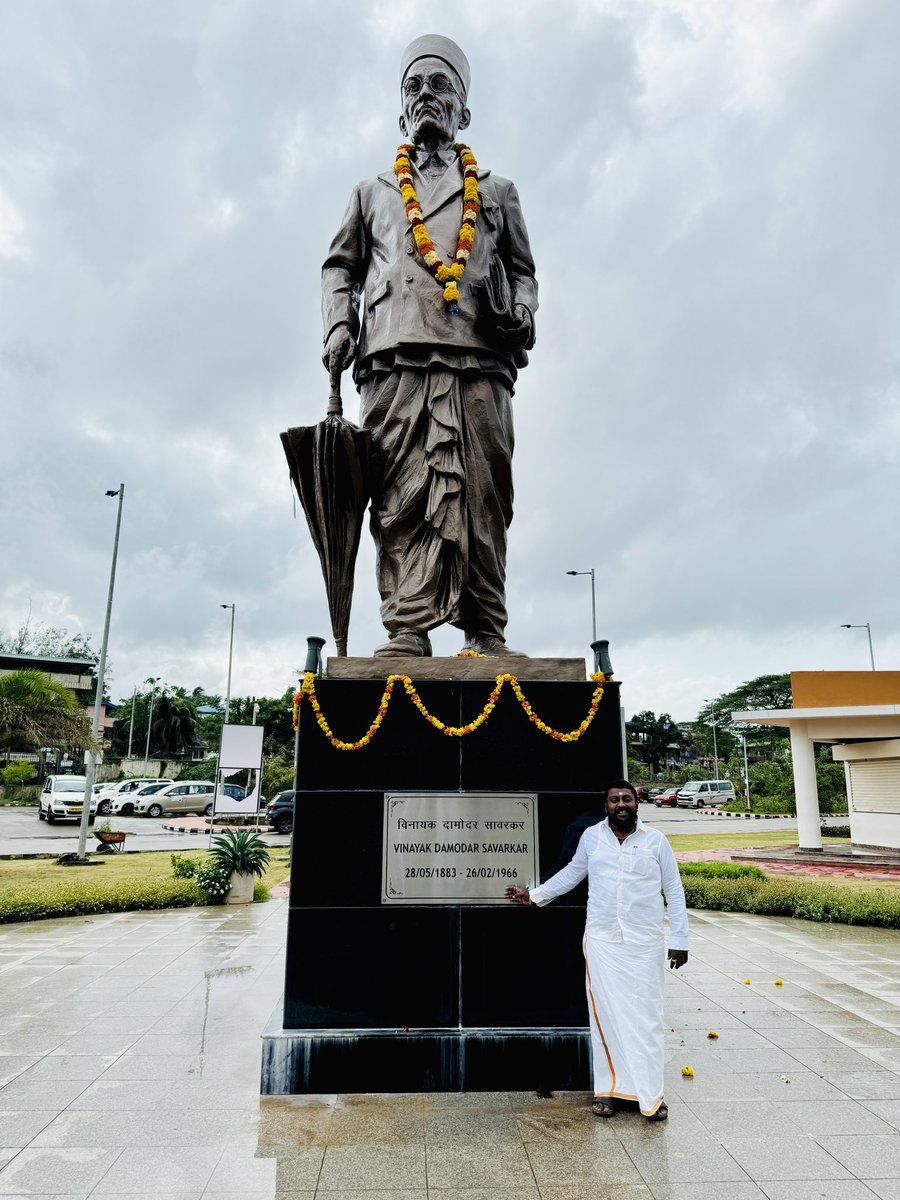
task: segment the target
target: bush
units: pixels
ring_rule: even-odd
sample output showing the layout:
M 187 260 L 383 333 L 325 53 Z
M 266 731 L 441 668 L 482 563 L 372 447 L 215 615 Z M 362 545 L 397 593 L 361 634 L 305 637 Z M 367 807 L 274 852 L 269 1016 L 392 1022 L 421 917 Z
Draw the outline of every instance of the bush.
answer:
M 98 880 L 95 885 L 87 886 L 83 883 L 50 890 L 37 887 L 24 888 L 18 893 L 0 895 L 0 924 L 71 916 L 95 913 L 128 911 L 135 909 L 157 909 L 194 906 L 203 900 L 193 882 L 179 880 L 151 880 L 124 884 L 120 882 Z
M 269 889 L 263 884 L 258 882 L 254 885 L 253 898 L 253 902 L 266 902 L 271 898 Z
M 835 825 L 829 826 L 822 824 L 820 831 L 822 837 L 841 838 L 851 838 L 851 830 L 849 825 Z
M 698 876 L 706 878 L 753 878 L 762 879 L 766 878 L 765 873 L 759 868 L 751 864 L 715 861 L 679 862 L 679 870 L 682 876 Z
M 182 768 L 177 777 L 178 782 L 183 780 L 214 782 L 216 773 L 216 758 L 211 758 L 193 763 Z
M 35 764 L 28 762 L 17 762 L 9 764 L 0 770 L 0 780 L 5 788 L 19 787 L 33 780 L 36 772 Z
M 886 890 L 874 889 L 847 889 L 812 880 L 765 878 L 719 878 L 687 874 L 683 880 L 688 907 L 718 911 L 748 912 L 760 915 L 787 916 L 816 921 L 877 926 L 887 928 L 900 928 L 900 895 Z
M 173 876 L 180 879 L 195 878 L 199 864 L 197 860 L 187 858 L 182 854 L 172 854 L 170 858 Z
M 230 872 L 226 871 L 216 860 L 211 858 L 197 864 L 194 874 L 194 882 L 203 894 L 207 903 L 212 904 L 222 903 L 230 889 Z

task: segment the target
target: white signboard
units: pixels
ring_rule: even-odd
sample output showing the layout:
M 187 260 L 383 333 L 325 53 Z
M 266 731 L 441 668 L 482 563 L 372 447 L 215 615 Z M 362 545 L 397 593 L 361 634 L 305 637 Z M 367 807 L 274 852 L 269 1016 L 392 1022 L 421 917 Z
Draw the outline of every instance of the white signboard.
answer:
M 264 727 L 257 725 L 223 725 L 219 757 L 219 781 L 213 810 L 217 813 L 236 813 L 247 812 L 255 814 L 258 808 L 259 786 L 259 772 L 262 766 Z M 223 785 L 231 775 L 244 770 L 257 771 L 257 782 L 246 797 L 242 799 L 231 796 L 223 790 Z
M 538 880 L 536 795 L 516 793 L 409 793 L 385 795 L 382 890 L 383 904 L 506 904 L 505 889 L 510 886 L 531 886 Z

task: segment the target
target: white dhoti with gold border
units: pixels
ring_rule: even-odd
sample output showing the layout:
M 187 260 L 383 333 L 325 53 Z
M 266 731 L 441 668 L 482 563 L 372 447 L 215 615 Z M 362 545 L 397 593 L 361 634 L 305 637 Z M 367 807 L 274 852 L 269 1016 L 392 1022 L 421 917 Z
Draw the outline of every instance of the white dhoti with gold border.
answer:
M 623 943 L 612 943 L 585 934 L 584 945 L 588 1010 L 591 1033 L 594 1095 L 636 1101 L 645 1117 L 654 1114 L 664 1098 L 664 1041 L 663 1002 L 665 951 L 660 945 L 649 948 Z

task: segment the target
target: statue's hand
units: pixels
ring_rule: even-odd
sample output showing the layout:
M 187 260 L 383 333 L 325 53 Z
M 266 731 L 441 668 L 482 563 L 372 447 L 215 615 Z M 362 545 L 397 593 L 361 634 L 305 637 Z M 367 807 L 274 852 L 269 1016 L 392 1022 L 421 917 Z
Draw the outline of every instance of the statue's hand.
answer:
M 339 374 L 347 369 L 356 357 L 358 348 L 357 343 L 349 329 L 342 325 L 333 330 L 327 341 L 323 358 L 330 375 Z
M 519 303 L 514 306 L 513 312 L 521 333 L 523 344 L 529 346 L 533 344 L 534 338 L 534 323 L 532 313 L 525 305 Z

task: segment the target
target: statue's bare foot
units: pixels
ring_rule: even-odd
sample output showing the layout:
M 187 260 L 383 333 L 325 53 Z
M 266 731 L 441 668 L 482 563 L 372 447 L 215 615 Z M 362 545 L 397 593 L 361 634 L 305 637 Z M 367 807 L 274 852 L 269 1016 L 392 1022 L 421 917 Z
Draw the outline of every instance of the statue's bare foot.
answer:
M 503 639 L 498 636 L 474 633 L 475 634 L 467 634 L 463 650 L 488 656 L 511 655 L 522 656 L 522 652 L 514 650 L 508 647 Z
M 373 657 L 432 657 L 432 647 L 428 635 L 411 631 L 403 631 L 391 636 L 389 641 L 377 647 L 373 653 Z

